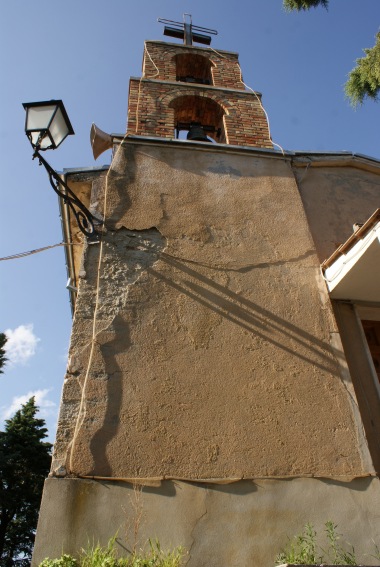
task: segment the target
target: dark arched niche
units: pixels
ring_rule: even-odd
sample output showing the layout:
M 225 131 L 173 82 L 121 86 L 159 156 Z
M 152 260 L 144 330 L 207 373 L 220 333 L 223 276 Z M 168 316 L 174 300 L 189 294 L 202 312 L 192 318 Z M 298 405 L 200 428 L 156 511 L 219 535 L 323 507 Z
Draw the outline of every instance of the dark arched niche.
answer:
M 198 54 L 186 53 L 175 55 L 176 69 L 176 80 L 179 81 L 192 83 L 212 85 L 212 81 L 211 64 L 210 60 L 205 57 Z
M 182 130 L 188 130 L 192 122 L 200 123 L 203 127 L 207 136 L 218 142 L 225 143 L 224 122 L 223 124 L 224 109 L 218 103 L 211 99 L 203 96 L 191 95 L 184 95 L 176 98 L 171 102 L 169 106 L 174 109 L 174 114 L 175 126 L 177 133 Z

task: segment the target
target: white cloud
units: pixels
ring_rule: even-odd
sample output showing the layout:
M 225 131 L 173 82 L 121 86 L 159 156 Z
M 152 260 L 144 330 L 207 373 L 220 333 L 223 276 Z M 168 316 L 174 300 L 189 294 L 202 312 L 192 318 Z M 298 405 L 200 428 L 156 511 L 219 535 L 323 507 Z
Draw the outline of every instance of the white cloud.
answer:
M 14 413 L 21 408 L 21 405 L 25 404 L 31 397 L 35 396 L 35 402 L 39 409 L 39 417 L 45 418 L 55 414 L 56 412 L 56 403 L 51 400 L 47 399 L 47 394 L 52 390 L 46 389 L 41 390 L 29 391 L 27 394 L 13 398 L 11 405 L 7 408 L 3 408 L 3 412 L 2 419 L 8 419 L 13 416 Z
M 4 331 L 8 339 L 5 345 L 6 355 L 9 361 L 10 365 L 22 364 L 23 365 L 35 354 L 37 345 L 40 340 L 34 333 L 32 324 L 22 325 L 13 330 L 9 329 Z

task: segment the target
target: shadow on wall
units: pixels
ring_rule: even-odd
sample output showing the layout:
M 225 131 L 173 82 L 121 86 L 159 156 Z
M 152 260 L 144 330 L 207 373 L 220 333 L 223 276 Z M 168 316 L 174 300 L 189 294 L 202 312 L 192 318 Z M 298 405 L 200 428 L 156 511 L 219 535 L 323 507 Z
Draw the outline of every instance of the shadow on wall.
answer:
M 108 443 L 113 439 L 117 432 L 119 427 L 123 385 L 122 380 L 122 373 L 116 358 L 120 351 L 122 337 L 122 348 L 125 352 L 131 345 L 131 343 L 128 324 L 121 315 L 117 315 L 112 323 L 112 339 L 99 347 L 101 351 L 105 365 L 105 373 L 107 376 L 107 399 L 106 410 L 102 420 L 102 427 L 96 431 L 91 440 L 90 447 L 97 475 L 104 476 L 112 476 L 112 468 L 109 462 L 106 451 Z
M 207 265 L 171 256 L 165 252 L 161 252 L 158 259 L 169 267 L 170 277 L 164 275 L 151 265 L 146 267 L 146 271 L 166 285 L 185 295 L 194 301 L 266 342 L 298 359 L 318 368 L 331 376 L 338 376 L 338 366 L 328 343 L 250 300 L 232 291 L 201 273 L 202 268 L 211 269 Z M 124 388 L 129 386 L 123 381 L 123 374 L 117 360 L 119 353 L 125 353 L 131 346 L 129 323 L 119 313 L 103 338 L 100 348 L 105 366 L 105 373 L 108 377 L 107 383 L 106 406 L 102 420 L 102 425 L 92 437 L 90 449 L 93 456 L 97 476 L 112 476 L 112 468 L 107 455 L 107 447 L 118 432 L 122 399 L 126 394 Z M 248 271 L 269 268 L 272 264 L 262 263 L 235 269 L 220 268 L 225 272 L 245 273 Z M 288 259 L 287 262 L 299 262 L 314 253 L 310 251 L 297 258 Z M 272 265 L 281 265 L 283 261 L 277 261 Z M 247 485 L 244 489 L 250 491 L 252 487 Z M 151 250 L 146 249 L 145 253 L 151 254 Z
M 160 260 L 170 265 L 182 274 L 176 281 L 170 279 L 151 267 L 148 271 L 153 275 L 165 283 L 228 320 L 236 324 L 278 348 L 313 365 L 330 374 L 337 375 L 337 365 L 328 344 L 273 313 L 210 279 L 187 265 L 189 261 L 176 258 L 165 253 L 160 254 Z M 265 268 L 270 265 L 266 264 L 252 265 L 235 271 L 245 272 L 260 268 Z M 289 261 L 296 262 L 310 254 L 306 254 L 299 258 L 295 258 Z M 284 341 L 277 340 L 274 335 L 283 337 Z M 284 342 L 292 342 L 294 347 L 289 346 Z M 275 261 L 275 266 L 282 263 Z M 230 271 L 223 267 L 223 271 Z
M 136 175 L 136 171 L 135 150 L 134 146 L 121 144 L 118 148 L 116 153 L 112 160 L 107 176 L 106 182 L 112 189 L 112 209 L 106 211 L 106 221 L 112 229 L 112 224 L 116 222 L 127 212 L 131 205 L 131 201 L 128 192 L 128 186 L 134 183 Z

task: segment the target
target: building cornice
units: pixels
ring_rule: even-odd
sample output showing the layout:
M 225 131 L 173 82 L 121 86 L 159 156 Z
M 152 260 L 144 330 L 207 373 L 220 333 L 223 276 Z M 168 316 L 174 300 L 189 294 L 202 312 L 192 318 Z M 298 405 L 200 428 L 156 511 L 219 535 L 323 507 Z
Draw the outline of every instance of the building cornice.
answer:
M 316 167 L 352 167 L 377 173 L 380 173 L 380 160 L 376 158 L 348 151 L 338 151 L 324 152 L 282 150 L 216 143 L 212 143 L 184 140 L 146 136 L 127 134 L 129 135 L 117 134 L 115 133 L 111 135 L 116 145 L 122 142 L 134 143 L 152 145 L 170 145 L 179 149 L 193 149 L 197 151 L 210 152 L 238 153 L 244 155 L 257 155 L 257 157 L 263 157 L 275 159 L 283 159 L 291 161 L 292 165 L 297 168 Z
M 171 42 L 162 41 L 158 40 L 145 40 L 144 45 L 148 44 L 163 45 L 186 50 L 198 51 L 202 52 L 206 51 L 215 53 L 216 55 L 223 54 L 228 55 L 232 55 L 238 58 L 239 54 L 237 52 L 218 49 L 217 50 L 211 47 L 203 47 L 191 45 L 187 45 Z
M 209 90 L 220 92 L 233 93 L 252 96 L 253 95 L 262 98 L 262 93 L 258 91 L 249 90 L 241 89 L 236 89 L 225 87 L 216 86 L 193 83 L 178 81 L 174 81 L 157 79 L 148 78 L 130 77 L 130 80 L 133 81 L 145 83 L 156 83 L 166 85 L 171 85 L 176 88 L 179 86 L 191 89 L 203 91 L 211 91 Z

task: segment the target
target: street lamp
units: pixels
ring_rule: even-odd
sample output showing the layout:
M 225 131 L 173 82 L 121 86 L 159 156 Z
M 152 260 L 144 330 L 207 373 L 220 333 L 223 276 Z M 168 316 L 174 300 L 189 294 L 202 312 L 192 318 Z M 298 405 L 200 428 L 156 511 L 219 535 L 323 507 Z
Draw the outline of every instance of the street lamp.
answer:
M 73 135 L 74 131 L 72 127 L 64 106 L 62 100 L 51 100 L 42 102 L 22 103 L 26 112 L 25 132 L 34 150 L 33 159 L 38 158 L 39 164 L 44 166 L 48 174 L 51 186 L 61 199 L 69 206 L 77 221 L 80 230 L 90 241 L 98 241 L 100 238 L 100 234 L 95 227 L 95 223 L 99 222 L 93 216 L 85 206 L 42 156 L 40 152 L 51 149 L 56 149 L 64 140 L 69 135 Z

